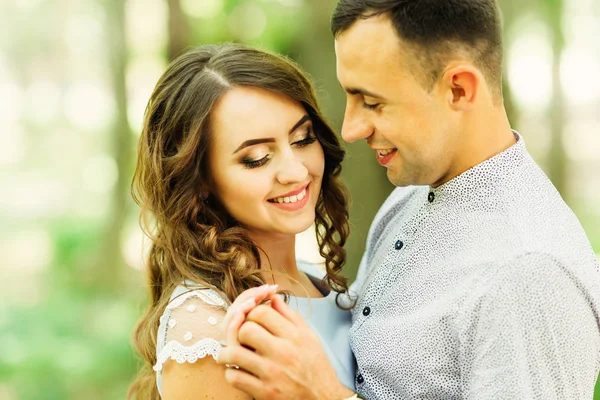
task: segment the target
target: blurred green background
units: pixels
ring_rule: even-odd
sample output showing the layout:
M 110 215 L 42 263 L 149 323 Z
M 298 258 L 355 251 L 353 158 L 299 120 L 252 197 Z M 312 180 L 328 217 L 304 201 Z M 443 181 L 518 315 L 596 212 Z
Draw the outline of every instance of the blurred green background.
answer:
M 191 45 L 237 40 L 292 56 L 309 72 L 317 84 L 324 109 L 336 128 L 340 129 L 345 99 L 336 81 L 333 42 L 328 26 L 333 0 L 0 0 L 0 273 L 0 400 L 64 399 L 122 399 L 139 363 L 130 347 L 130 333 L 143 308 L 146 297 L 142 267 L 144 241 L 137 224 L 137 209 L 130 198 L 129 187 L 144 107 L 156 82 L 169 60 Z M 600 4 L 597 0 L 501 0 L 505 29 L 506 62 L 505 97 L 512 125 L 524 135 L 529 149 L 578 216 L 598 254 L 600 249 L 600 173 Z M 353 194 L 347 275 L 354 278 L 371 218 L 392 187 L 365 143 L 350 144 L 343 175 Z

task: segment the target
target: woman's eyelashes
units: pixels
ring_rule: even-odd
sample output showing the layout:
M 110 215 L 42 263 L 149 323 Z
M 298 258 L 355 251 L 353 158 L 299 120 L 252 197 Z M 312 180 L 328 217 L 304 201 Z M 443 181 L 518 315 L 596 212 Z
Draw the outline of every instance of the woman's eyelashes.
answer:
M 296 145 L 298 147 L 304 147 L 309 145 L 317 141 L 317 139 L 315 135 L 312 130 L 312 126 L 311 128 L 310 126 L 306 128 L 304 138 L 292 143 L 292 145 Z
M 262 158 L 258 160 L 254 160 L 247 158 L 242 159 L 242 164 L 243 164 L 245 168 L 250 169 L 256 168 L 266 164 L 269 160 L 270 159 L 268 155 L 267 155 Z
M 303 138 L 291 143 L 291 145 L 298 148 L 302 148 L 310 145 L 314 143 L 318 140 L 316 136 L 312 131 L 312 127 L 308 127 L 305 131 Z M 241 162 L 245 168 L 250 169 L 257 168 L 262 166 L 269 162 L 271 158 L 270 154 L 268 154 L 263 157 L 259 159 L 254 159 L 249 156 L 244 157 Z

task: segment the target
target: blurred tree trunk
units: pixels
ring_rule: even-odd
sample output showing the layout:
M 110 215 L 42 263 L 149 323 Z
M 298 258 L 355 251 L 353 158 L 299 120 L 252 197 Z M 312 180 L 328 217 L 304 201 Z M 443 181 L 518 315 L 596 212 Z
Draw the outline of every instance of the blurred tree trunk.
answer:
M 549 177 L 552 181 L 565 200 L 569 197 L 567 181 L 568 160 L 564 149 L 563 140 L 565 105 L 565 101 L 560 79 L 560 67 L 561 59 L 565 45 L 562 27 L 563 4 L 563 0 L 544 0 L 544 13 L 547 23 L 552 30 L 552 46 L 553 52 L 552 75 L 552 100 L 550 112 L 551 124 L 551 136 L 552 140 L 549 155 Z
M 385 170 L 376 163 L 374 154 L 364 141 L 346 145 L 347 155 L 343 165 L 342 176 L 351 193 L 350 222 L 351 235 L 345 247 L 347 251 L 347 264 L 344 270 L 347 277 L 354 278 L 364 250 L 368 230 L 375 214 L 393 187 L 387 179 Z M 298 53 L 295 58 L 311 76 L 317 87 L 324 113 L 328 116 L 337 132 L 340 133 L 345 107 L 345 97 L 336 77 L 336 65 L 334 49 L 334 40 L 329 27 L 330 16 L 337 0 L 306 0 L 306 9 L 308 14 L 306 18 L 311 28 L 304 31 L 297 43 Z
M 551 105 L 548 112 L 551 124 L 551 143 L 546 170 L 551 180 L 566 201 L 569 197 L 567 181 L 568 159 L 564 149 L 563 140 L 563 135 L 565 120 L 565 100 L 560 81 L 560 63 L 565 45 L 562 28 L 563 0 L 507 0 L 500 3 L 504 19 L 505 51 L 509 46 L 508 40 L 512 25 L 519 15 L 527 11 L 540 13 L 545 23 L 550 29 L 552 33 L 552 48 L 553 52 Z M 511 96 L 509 87 L 505 78 L 503 86 L 505 106 L 512 126 L 518 129 L 519 114 Z M 506 71 L 506 61 L 504 70 Z
M 113 193 L 103 240 L 103 250 L 98 259 L 98 266 L 92 275 L 94 285 L 113 290 L 120 285 L 124 271 L 124 262 L 121 254 L 120 245 L 121 232 L 129 197 L 129 192 L 131 165 L 133 150 L 133 137 L 128 120 L 127 107 L 126 78 L 126 68 L 128 60 L 127 45 L 125 34 L 125 0 L 110 0 L 105 2 L 107 14 L 107 26 L 112 87 L 116 104 L 116 115 L 110 139 L 110 148 L 116 162 L 118 170 L 118 177 Z
M 186 16 L 181 7 L 180 0 L 168 0 L 168 35 L 167 56 L 169 61 L 171 61 L 184 52 L 186 48 L 190 43 L 190 33 L 189 24 Z M 200 2 L 205 0 L 196 0 Z
M 502 1 L 501 8 L 503 20 L 503 48 L 504 52 L 503 63 L 503 81 L 502 83 L 503 97 L 505 109 L 512 128 L 518 130 L 519 113 L 514 101 L 507 77 L 508 63 L 508 51 L 510 43 L 509 38 L 509 34 L 516 19 L 518 14 L 522 7 L 522 3 L 516 4 L 515 0 L 509 1 Z

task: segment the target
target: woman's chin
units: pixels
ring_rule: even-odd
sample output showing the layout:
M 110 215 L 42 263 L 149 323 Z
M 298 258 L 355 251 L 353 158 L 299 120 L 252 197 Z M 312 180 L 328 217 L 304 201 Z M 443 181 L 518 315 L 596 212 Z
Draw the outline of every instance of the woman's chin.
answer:
M 308 218 L 304 221 L 298 221 L 294 223 L 291 223 L 283 228 L 282 231 L 284 231 L 290 234 L 294 234 L 295 235 L 300 234 L 306 231 L 313 226 L 314 222 L 314 215 L 312 218 Z

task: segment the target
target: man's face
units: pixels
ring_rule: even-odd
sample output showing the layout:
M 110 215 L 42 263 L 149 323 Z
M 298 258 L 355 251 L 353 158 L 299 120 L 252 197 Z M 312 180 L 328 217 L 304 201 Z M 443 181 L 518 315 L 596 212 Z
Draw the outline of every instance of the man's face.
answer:
M 336 38 L 335 44 L 338 80 L 348 95 L 342 133 L 343 139 L 348 142 L 366 139 L 370 147 L 376 151 L 377 160 L 386 167 L 389 180 L 396 186 L 421 185 L 435 185 L 446 180 L 456 153 L 461 122 L 448 104 L 448 89 L 437 83 L 428 91 L 415 76 L 420 66 L 414 58 L 414 52 L 402 44 L 389 19 L 383 15 L 358 21 Z

